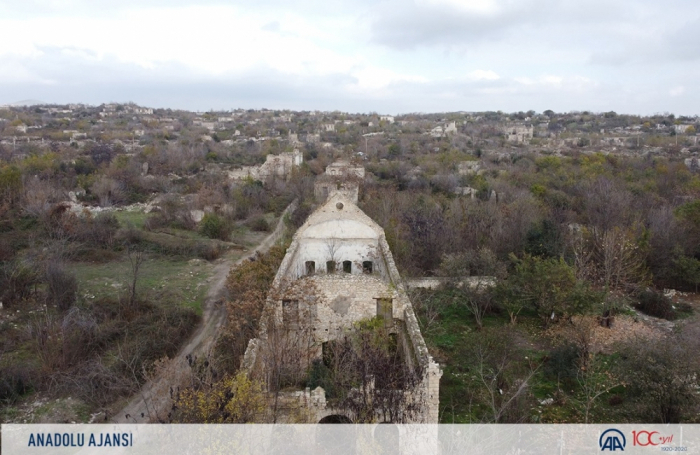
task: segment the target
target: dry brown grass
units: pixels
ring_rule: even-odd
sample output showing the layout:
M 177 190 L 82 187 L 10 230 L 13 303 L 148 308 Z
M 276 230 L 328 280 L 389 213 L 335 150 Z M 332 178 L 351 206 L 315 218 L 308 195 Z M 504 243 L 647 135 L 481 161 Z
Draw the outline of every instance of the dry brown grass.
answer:
M 564 341 L 575 341 L 584 339 L 589 345 L 590 353 L 612 354 L 615 350 L 615 346 L 621 343 L 637 339 L 650 340 L 658 340 L 664 338 L 667 333 L 662 328 L 647 321 L 625 315 L 618 315 L 610 328 L 601 326 L 595 316 L 575 316 L 571 322 L 565 322 L 551 327 L 545 332 L 545 336 L 554 344 L 558 344 Z

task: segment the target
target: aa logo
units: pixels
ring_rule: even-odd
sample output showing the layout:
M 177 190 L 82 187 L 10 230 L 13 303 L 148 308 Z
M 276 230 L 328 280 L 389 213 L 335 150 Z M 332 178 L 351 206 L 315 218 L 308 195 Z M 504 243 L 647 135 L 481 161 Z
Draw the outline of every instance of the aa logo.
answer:
M 616 429 L 609 429 L 601 434 L 599 441 L 599 445 L 602 451 L 608 450 L 613 451 L 619 450 L 624 451 L 626 444 L 626 439 L 623 433 Z

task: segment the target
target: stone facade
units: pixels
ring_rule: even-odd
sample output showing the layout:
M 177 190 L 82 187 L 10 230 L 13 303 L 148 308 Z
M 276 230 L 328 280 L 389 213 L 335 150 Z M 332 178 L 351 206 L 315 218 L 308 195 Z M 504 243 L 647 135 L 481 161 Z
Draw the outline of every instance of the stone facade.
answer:
M 448 134 L 452 134 L 457 132 L 456 122 L 452 122 L 444 125 L 439 125 L 431 129 L 429 133 L 432 137 L 438 137 L 447 136 Z
M 303 154 L 298 150 L 294 150 L 293 152 L 283 153 L 279 155 L 267 155 L 265 163 L 259 166 L 245 166 L 240 169 L 236 169 L 228 171 L 228 175 L 230 179 L 239 180 L 250 178 L 257 180 L 264 181 L 270 178 L 277 178 L 288 179 L 291 175 L 292 169 L 301 165 L 303 161 Z
M 337 177 L 349 178 L 356 177 L 362 179 L 365 177 L 365 170 L 363 166 L 350 163 L 349 161 L 339 160 L 327 166 L 325 171 L 325 175 Z
M 479 161 L 462 161 L 457 164 L 457 170 L 460 175 L 471 175 L 475 174 L 480 170 L 481 166 Z
M 515 125 L 504 128 L 504 133 L 507 141 L 517 143 L 527 143 L 533 138 L 533 134 L 534 130 L 532 126 L 519 125 Z
M 317 178 L 314 187 L 314 192 L 315 196 L 318 201 L 324 201 L 330 196 L 337 193 L 341 194 L 355 203 L 358 203 L 360 185 L 365 176 L 365 170 L 363 166 L 354 165 L 347 161 L 339 160 L 326 167 L 325 173 Z
M 317 201 L 323 201 L 333 194 L 341 194 L 357 204 L 359 197 L 359 182 L 352 180 L 341 180 L 324 176 L 318 176 L 314 185 L 314 194 Z
M 277 326 L 290 330 L 300 347 L 296 357 L 300 363 L 309 363 L 321 357 L 323 343 L 337 339 L 357 322 L 379 316 L 387 322 L 396 336 L 402 359 L 410 370 L 420 372 L 417 385 L 403 392 L 415 402 L 420 402 L 420 411 L 413 419 L 415 423 L 438 423 L 439 383 L 442 371 L 428 352 L 410 301 L 395 265 L 382 228 L 357 207 L 352 200 L 337 192 L 317 209 L 297 231 L 276 275 L 265 310 Z M 269 377 L 269 363 L 261 353 L 273 342 L 274 330 L 263 324 L 259 338 L 252 340 L 246 353 L 243 366 L 250 372 L 264 378 Z M 311 400 L 312 391 L 294 392 L 316 420 L 335 412 L 326 405 L 323 390 L 315 389 Z
M 472 276 L 470 277 L 455 278 L 435 277 L 424 277 L 407 280 L 406 285 L 409 289 L 419 288 L 430 289 L 437 289 L 448 284 L 453 284 L 458 287 L 471 289 L 488 288 L 496 286 L 496 278 L 488 276 Z
M 700 170 L 700 158 L 694 157 L 692 158 L 687 158 L 684 160 L 684 164 L 692 171 L 696 171 Z

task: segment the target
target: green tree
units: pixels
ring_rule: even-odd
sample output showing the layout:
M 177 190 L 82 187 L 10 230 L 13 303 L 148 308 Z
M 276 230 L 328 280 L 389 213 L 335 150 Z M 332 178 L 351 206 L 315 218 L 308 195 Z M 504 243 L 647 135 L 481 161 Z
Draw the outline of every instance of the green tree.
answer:
M 398 157 L 401 153 L 401 148 L 399 144 L 395 143 L 392 143 L 388 148 L 388 152 L 389 156 L 393 158 Z
M 515 271 L 499 287 L 498 293 L 502 302 L 511 316 L 512 322 L 521 308 L 528 308 L 536 312 L 543 322 L 545 326 L 558 317 L 567 316 L 585 312 L 592 302 L 587 288 L 584 284 L 577 282 L 574 269 L 562 259 L 535 257 L 527 254 L 521 259 L 511 256 L 515 266 Z
M 206 213 L 200 223 L 200 233 L 205 236 L 213 239 L 228 240 L 230 236 L 230 227 L 225 219 L 213 213 Z
M 0 213 L 2 213 L 1 208 L 3 205 L 14 206 L 19 199 L 22 189 L 21 172 L 16 166 L 2 166 L 0 169 Z
M 685 255 L 678 255 L 673 261 L 674 266 L 677 276 L 682 280 L 695 287 L 695 292 L 698 293 L 698 287 L 700 284 L 700 261 L 693 257 L 689 257 Z

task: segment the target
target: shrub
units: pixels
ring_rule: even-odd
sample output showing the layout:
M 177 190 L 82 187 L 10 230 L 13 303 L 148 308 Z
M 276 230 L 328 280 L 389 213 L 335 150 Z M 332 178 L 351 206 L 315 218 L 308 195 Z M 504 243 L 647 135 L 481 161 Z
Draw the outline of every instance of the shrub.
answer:
M 249 379 L 245 372 L 240 372 L 234 376 L 229 376 L 200 388 L 188 388 L 178 393 L 170 415 L 173 423 L 238 423 L 259 422 L 263 417 L 267 408 L 266 395 L 262 383 Z
M 75 303 L 78 286 L 75 276 L 66 270 L 62 264 L 53 260 L 48 265 L 45 272 L 45 279 L 47 287 L 47 301 L 55 305 L 61 311 L 66 311 Z
M 207 243 L 201 242 L 203 243 L 198 244 L 197 251 L 198 256 L 203 259 L 211 261 L 217 259 L 221 256 L 222 252 L 222 248 L 220 244 L 213 242 Z
M 313 361 L 308 373 L 306 387 L 308 387 L 312 390 L 319 386 L 324 389 L 328 398 L 332 398 L 337 395 L 337 391 L 334 389 L 334 385 L 332 379 L 332 372 L 319 358 Z
M 631 340 L 621 347 L 621 357 L 616 366 L 625 385 L 626 396 L 637 405 L 630 409 L 639 414 L 630 416 L 635 420 L 653 423 L 679 423 L 698 414 L 697 378 L 700 368 L 696 357 L 690 353 L 696 353 L 699 347 L 697 337 L 680 334 L 661 340 Z
M 88 216 L 80 219 L 76 234 L 77 239 L 93 246 L 100 247 L 109 247 L 113 246 L 116 232 L 119 228 L 119 222 L 115 215 L 111 213 L 101 213 L 94 217 Z
M 293 228 L 296 229 L 302 226 L 306 220 L 313 210 L 313 208 L 309 203 L 304 203 L 294 211 L 291 215 L 289 219 Z
M 230 225 L 225 219 L 213 213 L 206 213 L 204 216 L 200 224 L 200 233 L 205 236 L 214 239 L 224 240 L 225 241 L 229 239 L 230 233 Z
M 624 401 L 624 397 L 616 394 L 616 395 L 611 396 L 608 401 L 609 406 L 616 406 L 621 405 Z
M 34 380 L 37 376 L 38 372 L 33 370 L 32 368 L 24 364 L 8 364 L 0 366 L 0 402 L 7 402 L 11 403 L 34 388 Z
M 33 268 L 21 262 L 13 261 L 0 266 L 0 301 L 9 306 L 24 300 L 31 295 L 33 286 L 40 280 Z
M 662 294 L 651 290 L 645 290 L 640 293 L 638 297 L 638 303 L 634 306 L 638 309 L 648 315 L 669 320 L 672 320 L 676 318 L 676 313 L 673 307 L 671 300 Z
M 145 227 L 148 231 L 168 226 L 176 228 L 191 230 L 195 229 L 196 223 L 193 218 L 190 210 L 186 207 L 181 199 L 172 194 L 167 194 L 159 204 L 159 211 L 146 220 Z
M 269 224 L 263 216 L 258 216 L 249 222 L 249 226 L 251 230 L 258 232 L 269 232 L 271 229 Z
M 572 380 L 576 378 L 579 366 L 579 361 L 581 353 L 579 348 L 573 343 L 565 343 L 551 350 L 549 354 L 543 370 L 545 375 L 551 379 L 562 380 Z

